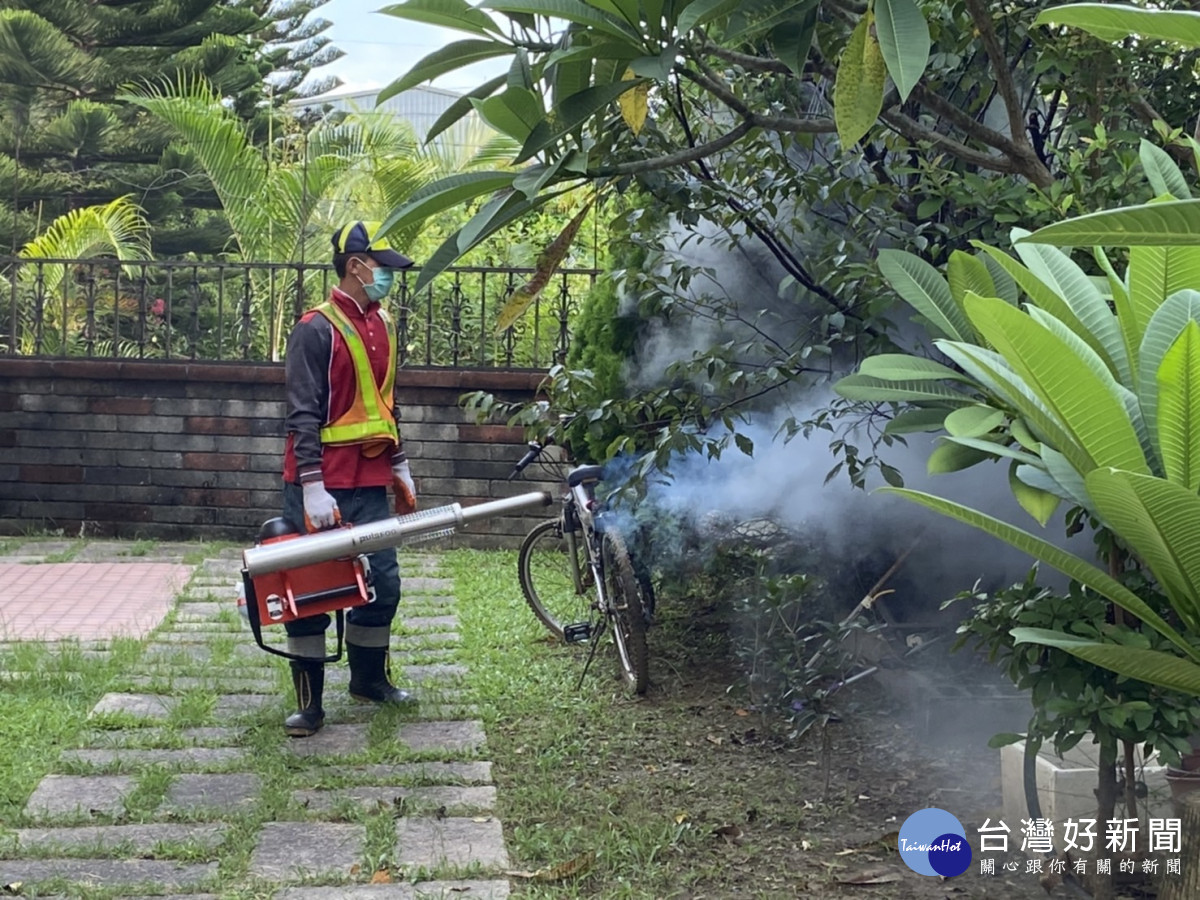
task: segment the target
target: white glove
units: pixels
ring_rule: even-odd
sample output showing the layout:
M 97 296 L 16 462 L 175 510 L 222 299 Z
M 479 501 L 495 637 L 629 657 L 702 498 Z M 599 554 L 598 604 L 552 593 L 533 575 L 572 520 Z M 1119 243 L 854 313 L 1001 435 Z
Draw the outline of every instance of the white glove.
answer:
M 417 509 L 417 496 L 416 489 L 408 461 L 406 459 L 393 463 L 392 467 L 395 509 L 396 513 L 400 515 L 414 513 Z
M 310 531 L 319 530 L 332 527 L 340 522 L 340 515 L 335 498 L 326 490 L 323 480 L 315 480 L 302 485 L 303 493 L 303 503 L 307 527 Z

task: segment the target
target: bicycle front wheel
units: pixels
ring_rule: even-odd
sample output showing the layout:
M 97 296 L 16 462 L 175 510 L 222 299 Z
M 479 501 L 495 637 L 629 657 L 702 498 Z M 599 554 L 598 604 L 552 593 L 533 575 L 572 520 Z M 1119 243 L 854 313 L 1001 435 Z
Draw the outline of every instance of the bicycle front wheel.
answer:
M 603 538 L 605 592 L 613 625 L 613 631 L 623 678 L 630 690 L 637 694 L 643 694 L 648 686 L 648 649 L 646 641 L 646 619 L 639 592 L 639 587 L 624 540 L 617 531 L 607 531 Z
M 588 621 L 593 613 L 592 576 L 582 544 L 583 536 L 577 533 L 572 543 L 563 532 L 561 518 L 537 524 L 527 535 L 520 548 L 518 562 L 520 584 L 527 603 L 540 622 L 558 639 L 563 640 L 565 625 Z M 576 584 L 576 572 L 581 582 Z

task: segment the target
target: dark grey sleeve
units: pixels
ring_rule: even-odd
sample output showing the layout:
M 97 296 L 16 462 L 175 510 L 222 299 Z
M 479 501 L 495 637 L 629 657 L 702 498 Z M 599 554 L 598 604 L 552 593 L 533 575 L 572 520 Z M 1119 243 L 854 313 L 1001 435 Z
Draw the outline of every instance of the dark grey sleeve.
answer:
M 331 326 L 323 315 L 314 315 L 309 320 L 297 323 L 289 336 L 285 358 L 286 385 L 288 412 L 285 425 L 287 433 L 294 435 L 293 445 L 300 482 L 320 478 L 322 453 L 319 431 L 326 421 L 328 413 L 328 374 L 332 344 Z

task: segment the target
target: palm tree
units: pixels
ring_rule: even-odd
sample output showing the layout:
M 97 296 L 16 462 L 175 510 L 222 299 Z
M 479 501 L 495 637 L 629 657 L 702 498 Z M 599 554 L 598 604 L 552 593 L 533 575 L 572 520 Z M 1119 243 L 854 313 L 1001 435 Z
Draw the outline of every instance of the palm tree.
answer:
M 379 204 L 375 208 L 356 206 L 354 218 L 383 219 L 386 212 L 412 197 L 420 188 L 447 174 L 447 165 L 462 165 L 439 150 L 422 148 L 407 125 L 380 111 L 353 113 L 339 121 L 324 120 L 308 132 L 295 123 L 264 150 L 254 145 L 242 121 L 224 104 L 219 94 L 203 79 L 195 78 L 143 87 L 122 96 L 167 123 L 184 142 L 211 181 L 232 228 L 236 253 L 246 262 L 303 264 L 328 257 L 328 237 L 346 215 L 340 213 L 350 196 Z M 267 333 L 257 335 L 259 348 L 275 359 L 280 354 L 288 304 L 272 298 L 268 276 L 264 272 L 255 287 L 255 320 L 269 322 Z M 295 295 L 298 304 L 321 273 L 299 265 Z M 403 246 L 412 240 L 424 223 L 414 222 L 389 234 L 389 239 Z
M 112 257 L 122 261 L 147 257 L 149 250 L 149 227 L 140 208 L 128 195 L 102 205 L 78 208 L 59 217 L 20 251 L 15 283 L 0 275 L 0 290 L 5 298 L 16 298 L 18 330 L 14 337 L 17 352 L 24 354 L 72 355 L 81 352 L 85 342 L 91 351 L 114 356 L 111 332 L 107 338 L 95 322 L 95 307 L 89 307 L 84 286 L 76 276 L 80 266 L 40 260 L 79 260 Z M 138 350 L 135 341 L 115 337 L 118 355 L 132 355 Z M 123 299 L 118 302 L 119 313 L 136 313 L 135 300 Z

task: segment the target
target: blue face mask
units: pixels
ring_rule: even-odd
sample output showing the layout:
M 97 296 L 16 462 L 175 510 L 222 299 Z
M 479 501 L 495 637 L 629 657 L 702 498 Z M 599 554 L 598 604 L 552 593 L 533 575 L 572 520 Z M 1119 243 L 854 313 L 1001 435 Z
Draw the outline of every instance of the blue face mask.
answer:
M 369 283 L 363 283 L 364 292 L 369 300 L 375 302 L 380 302 L 387 296 L 393 286 L 394 278 L 394 272 L 390 268 L 379 267 L 373 269 L 373 281 Z

